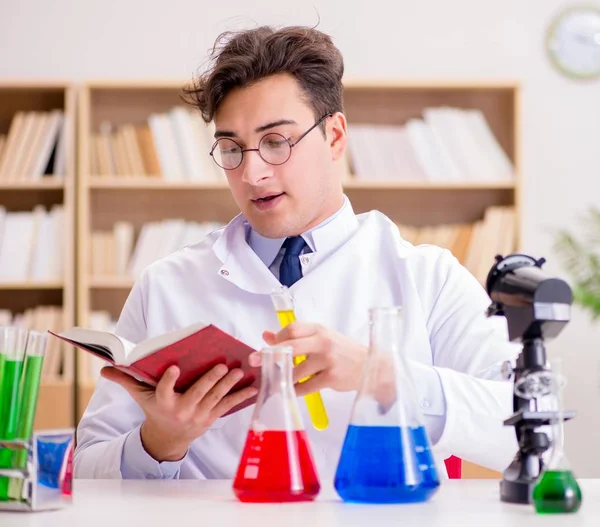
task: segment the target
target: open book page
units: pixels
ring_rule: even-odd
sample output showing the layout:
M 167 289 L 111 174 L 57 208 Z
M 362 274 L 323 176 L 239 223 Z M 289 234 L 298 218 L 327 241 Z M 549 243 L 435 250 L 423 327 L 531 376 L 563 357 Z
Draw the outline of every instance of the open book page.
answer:
M 180 393 L 184 392 L 211 369 L 218 364 L 224 364 L 229 369 L 240 368 L 245 375 L 230 389 L 229 393 L 233 393 L 247 386 L 260 386 L 260 368 L 249 366 L 248 357 L 255 349 L 211 324 L 198 323 L 191 326 L 174 330 L 168 333 L 150 338 L 136 345 L 109 332 L 80 328 L 73 328 L 60 334 L 49 332 L 67 342 L 113 364 L 117 368 L 149 386 L 155 386 L 170 366 L 176 366 L 181 370 L 173 388 Z M 245 401 L 228 412 L 232 413 L 255 402 L 255 397 Z
M 178 367 L 180 372 L 174 387 L 175 391 L 182 393 L 188 389 L 200 378 L 218 364 L 225 364 L 229 370 L 239 367 L 245 375 L 231 389 L 229 393 L 233 393 L 247 386 L 254 385 L 258 387 L 260 380 L 260 368 L 250 366 L 248 359 L 249 355 L 255 351 L 252 347 L 237 339 L 213 325 L 209 325 L 194 332 L 190 327 L 187 331 L 188 335 L 155 351 L 133 362 L 132 358 L 139 350 L 134 351 L 128 359 L 129 365 L 119 366 L 120 369 L 151 386 L 155 386 L 170 366 L 174 365 Z M 252 403 L 247 399 L 238 409 Z
M 147 339 L 135 346 L 131 350 L 127 350 L 127 357 L 123 364 L 130 365 L 138 360 L 148 356 L 157 351 L 173 344 L 207 327 L 206 323 L 196 323 L 196 324 L 177 329 L 176 330 Z
M 84 348 L 96 355 L 112 363 L 119 364 L 124 364 L 128 363 L 128 357 L 136 345 L 112 333 L 84 328 L 74 327 L 56 335 L 65 340 L 70 341 L 73 345 Z

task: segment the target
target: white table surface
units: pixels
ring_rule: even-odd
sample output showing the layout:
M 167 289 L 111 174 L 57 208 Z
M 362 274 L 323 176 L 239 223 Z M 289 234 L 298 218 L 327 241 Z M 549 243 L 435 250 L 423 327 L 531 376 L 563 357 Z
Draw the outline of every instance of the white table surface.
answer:
M 0 527 L 138 527 L 191 527 L 216 526 L 264 527 L 271 526 L 284 527 L 296 525 L 304 527 L 400 526 L 404 527 L 423 526 L 498 527 L 541 526 L 598 527 L 600 523 L 600 480 L 579 480 L 583 495 L 582 505 L 578 513 L 557 515 L 537 515 L 532 505 L 517 505 L 502 503 L 499 499 L 498 480 L 446 480 L 431 501 L 423 504 L 397 505 L 367 505 L 347 504 L 339 500 L 332 487 L 324 487 L 315 502 L 278 504 L 248 504 L 238 502 L 232 492 L 230 481 L 156 480 L 74 480 L 73 505 L 67 509 L 34 513 L 12 512 L 0 512 Z

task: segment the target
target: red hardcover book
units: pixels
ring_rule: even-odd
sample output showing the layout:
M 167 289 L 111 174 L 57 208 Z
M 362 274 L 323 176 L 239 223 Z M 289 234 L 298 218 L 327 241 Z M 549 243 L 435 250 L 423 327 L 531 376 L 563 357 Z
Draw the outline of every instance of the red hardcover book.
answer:
M 183 392 L 202 376 L 217 364 L 226 364 L 229 369 L 241 368 L 244 373 L 243 377 L 228 393 L 233 393 L 247 386 L 254 385 L 258 388 L 260 380 L 260 368 L 251 367 L 248 363 L 248 355 L 256 350 L 214 326 L 200 323 L 148 339 L 138 344 L 134 344 L 112 333 L 84 328 L 75 327 L 60 333 L 48 332 L 61 339 L 104 360 L 142 382 L 154 387 L 169 366 L 177 365 L 181 372 L 175 386 L 176 391 Z M 237 411 L 255 402 L 255 397 L 233 408 L 229 413 Z

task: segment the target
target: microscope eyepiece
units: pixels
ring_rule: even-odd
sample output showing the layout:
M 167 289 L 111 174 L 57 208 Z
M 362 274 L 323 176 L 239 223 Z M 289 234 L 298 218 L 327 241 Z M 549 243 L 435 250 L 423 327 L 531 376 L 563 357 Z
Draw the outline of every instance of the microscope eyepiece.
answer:
M 497 282 L 500 279 L 505 275 L 517 269 L 528 267 L 537 267 L 541 269 L 546 260 L 543 257 L 538 260 L 528 255 L 516 253 L 518 254 L 512 254 L 506 257 L 499 255 L 495 257 L 496 263 L 489 272 L 486 281 L 486 289 L 489 295 L 495 290 Z
M 555 338 L 570 319 L 570 308 L 572 301 L 572 291 L 568 284 L 559 278 L 550 277 L 542 268 L 545 258 L 538 259 L 522 254 L 512 254 L 506 257 L 496 256 L 496 263 L 489 272 L 486 282 L 486 288 L 492 302 L 487 311 L 488 316 L 497 315 L 507 317 L 510 341 L 521 341 L 536 338 Z

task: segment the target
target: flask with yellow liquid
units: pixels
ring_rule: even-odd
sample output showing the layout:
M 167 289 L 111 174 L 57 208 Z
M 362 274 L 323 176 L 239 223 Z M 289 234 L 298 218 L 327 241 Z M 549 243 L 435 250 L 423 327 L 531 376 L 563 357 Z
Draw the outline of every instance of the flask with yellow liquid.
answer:
M 282 286 L 280 290 L 274 291 L 271 296 L 277 315 L 280 325 L 283 328 L 296 321 L 296 318 L 293 305 L 293 301 L 286 286 Z M 325 430 L 328 425 L 328 417 L 326 411 L 320 392 L 315 392 L 304 396 L 313 427 L 318 430 Z M 306 356 L 297 356 L 292 359 L 295 366 L 306 360 Z M 299 380 L 300 383 L 305 382 L 309 377 Z

